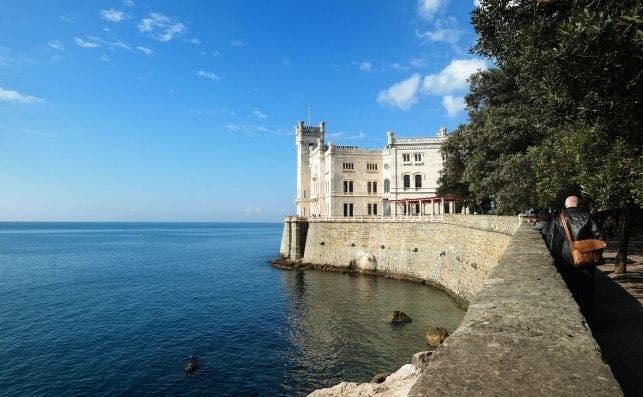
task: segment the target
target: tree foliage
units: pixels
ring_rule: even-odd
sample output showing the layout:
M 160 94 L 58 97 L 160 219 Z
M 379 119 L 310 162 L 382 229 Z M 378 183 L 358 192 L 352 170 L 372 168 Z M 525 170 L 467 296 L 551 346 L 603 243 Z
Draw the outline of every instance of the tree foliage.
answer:
M 643 205 L 643 158 L 641 152 L 641 120 L 643 116 L 641 78 L 643 74 L 642 0 L 482 0 L 482 6 L 474 10 L 471 21 L 479 37 L 472 51 L 493 61 L 496 67 L 476 74 L 470 79 L 470 92 L 466 98 L 469 121 L 457 129 L 442 146 L 446 158 L 439 193 L 460 195 L 468 205 L 481 211 L 489 211 L 493 202 L 497 213 L 513 213 L 529 207 L 559 206 L 564 195 L 571 192 L 580 192 L 604 208 Z

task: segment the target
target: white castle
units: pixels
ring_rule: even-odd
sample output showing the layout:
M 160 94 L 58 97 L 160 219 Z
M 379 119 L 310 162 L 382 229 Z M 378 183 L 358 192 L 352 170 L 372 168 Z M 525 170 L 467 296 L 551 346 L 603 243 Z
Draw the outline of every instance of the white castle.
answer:
M 387 132 L 387 144 L 382 150 L 360 149 L 356 146 L 341 146 L 323 142 L 326 129 L 324 121 L 317 126 L 307 126 L 300 120 L 295 129 L 297 156 L 297 194 L 296 199 L 297 217 L 343 217 L 366 216 L 431 215 L 455 212 L 455 198 L 437 198 L 438 179 L 443 160 L 440 148 L 446 137 L 446 128 L 441 128 L 436 137 L 396 138 L 391 130 Z

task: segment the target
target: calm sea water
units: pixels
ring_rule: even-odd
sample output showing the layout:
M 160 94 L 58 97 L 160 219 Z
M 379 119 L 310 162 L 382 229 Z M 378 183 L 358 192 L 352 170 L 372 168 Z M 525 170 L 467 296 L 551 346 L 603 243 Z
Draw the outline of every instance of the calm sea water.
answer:
M 281 224 L 44 223 L 0 223 L 0 395 L 298 395 L 345 380 L 368 381 L 377 372 L 392 371 L 410 360 L 411 353 L 426 349 L 423 335 L 429 327 L 441 325 L 452 331 L 460 322 L 464 313 L 445 293 L 415 283 L 364 276 L 351 276 L 313 271 L 280 271 L 266 263 L 278 254 Z M 385 322 L 391 310 L 403 310 L 415 320 L 403 327 L 392 327 Z M 196 355 L 202 367 L 195 374 L 186 375 L 182 369 L 187 356 Z

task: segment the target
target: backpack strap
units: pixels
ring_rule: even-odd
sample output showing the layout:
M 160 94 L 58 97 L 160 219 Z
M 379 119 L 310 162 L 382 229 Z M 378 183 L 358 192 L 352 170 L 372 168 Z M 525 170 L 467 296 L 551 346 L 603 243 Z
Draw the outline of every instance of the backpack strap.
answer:
M 567 221 L 565 217 L 563 212 L 561 212 L 560 215 L 560 221 L 565 233 L 565 235 L 571 252 L 572 247 L 572 243 L 573 241 L 570 234 L 567 224 Z

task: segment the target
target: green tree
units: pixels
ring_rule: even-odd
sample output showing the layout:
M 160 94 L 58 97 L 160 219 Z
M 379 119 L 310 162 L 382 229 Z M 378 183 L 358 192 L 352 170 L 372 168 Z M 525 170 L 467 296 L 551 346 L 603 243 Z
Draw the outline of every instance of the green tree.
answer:
M 472 76 L 470 93 L 466 98 L 469 122 L 456 130 L 444 144 L 445 162 L 440 193 L 459 193 L 467 203 L 486 209 L 483 204 L 493 198 L 498 213 L 509 213 L 532 206 L 550 206 L 558 209 L 566 192 L 577 191 L 603 208 L 620 212 L 617 271 L 625 271 L 628 239 L 634 213 L 639 212 L 643 201 L 643 159 L 640 146 L 641 140 L 643 53 L 642 9 L 641 0 L 483 0 L 482 5 L 473 12 L 471 21 L 479 37 L 472 51 L 493 61 L 497 67 Z

